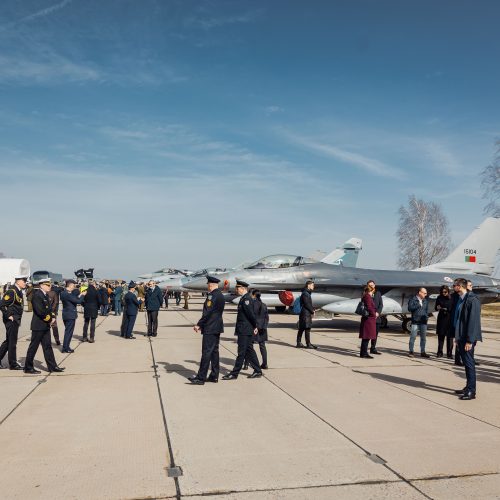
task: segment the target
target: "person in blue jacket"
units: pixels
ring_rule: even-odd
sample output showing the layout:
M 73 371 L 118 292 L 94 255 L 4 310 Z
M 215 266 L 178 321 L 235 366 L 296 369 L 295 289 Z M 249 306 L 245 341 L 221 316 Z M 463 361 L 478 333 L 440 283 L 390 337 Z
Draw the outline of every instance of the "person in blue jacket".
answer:
M 66 288 L 61 293 L 61 301 L 63 306 L 62 317 L 65 328 L 64 337 L 62 348 L 62 353 L 71 353 L 75 351 L 69 347 L 71 342 L 75 326 L 76 320 L 78 316 L 77 305 L 82 304 L 87 291 L 83 291 L 80 295 L 76 289 L 76 281 L 70 279 L 66 281 Z
M 128 290 L 129 290 L 125 296 L 125 304 L 124 313 L 126 316 L 124 332 L 124 337 L 128 339 L 136 339 L 132 334 L 135 323 L 140 305 L 142 303 L 142 299 L 138 299 L 135 293 L 136 286 L 137 286 L 135 282 L 131 281 L 128 286 Z
M 148 331 L 147 335 L 155 337 L 157 336 L 158 324 L 158 314 L 161 307 L 163 300 L 163 296 L 161 290 L 152 279 L 148 284 L 146 291 L 145 301 L 148 321 Z

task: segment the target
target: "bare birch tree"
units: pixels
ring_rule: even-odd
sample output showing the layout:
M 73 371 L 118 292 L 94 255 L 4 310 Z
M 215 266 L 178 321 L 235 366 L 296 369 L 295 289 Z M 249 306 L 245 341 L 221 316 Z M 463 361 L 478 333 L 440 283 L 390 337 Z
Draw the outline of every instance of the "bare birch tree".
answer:
M 487 215 L 491 215 L 495 217 L 500 217 L 500 139 L 496 141 L 496 152 L 492 163 L 484 169 L 481 173 L 482 180 L 481 185 L 483 192 L 483 199 L 487 200 L 488 202 L 484 209 L 484 213 Z
M 407 207 L 402 205 L 399 209 L 399 227 L 396 234 L 398 238 L 399 255 L 398 262 L 399 267 L 403 269 L 413 269 L 426 266 L 443 260 L 448 254 L 451 241 L 449 231 L 448 221 L 439 204 L 418 199 L 414 195 L 410 195 Z

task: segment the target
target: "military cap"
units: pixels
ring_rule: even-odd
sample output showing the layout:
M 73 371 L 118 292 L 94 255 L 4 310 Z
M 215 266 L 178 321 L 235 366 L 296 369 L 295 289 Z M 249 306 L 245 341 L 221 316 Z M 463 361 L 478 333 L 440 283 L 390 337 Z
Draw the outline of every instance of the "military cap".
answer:
M 77 282 L 76 281 L 72 279 L 68 279 L 67 281 L 66 279 L 66 286 L 70 285 L 71 284 L 75 284 L 76 286 Z
M 217 284 L 220 283 L 220 279 L 216 278 L 217 277 L 209 276 L 207 274 L 207 283 L 213 283 Z
M 236 286 L 245 287 L 243 288 L 248 288 L 249 286 L 249 284 L 242 280 L 240 280 L 236 279 Z
M 136 283 L 134 281 L 130 281 L 128 285 L 128 288 L 134 288 L 136 287 Z
M 16 281 L 19 280 L 23 280 L 28 281 L 29 277 L 28 275 L 19 275 L 14 278 Z
M 52 282 L 51 278 L 44 278 L 40 280 L 39 279 L 38 284 L 52 284 Z

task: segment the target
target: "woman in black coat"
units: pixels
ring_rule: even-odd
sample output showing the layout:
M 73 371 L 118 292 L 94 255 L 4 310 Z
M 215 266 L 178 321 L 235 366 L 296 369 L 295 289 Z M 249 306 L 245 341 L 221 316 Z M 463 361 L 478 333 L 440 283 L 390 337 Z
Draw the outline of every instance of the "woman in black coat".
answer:
M 440 288 L 440 293 L 436 300 L 435 309 L 438 313 L 436 329 L 436 332 L 438 336 L 438 346 L 437 357 L 443 357 L 443 348 L 445 337 L 447 342 L 447 357 L 451 359 L 452 357 L 453 343 L 453 338 L 450 334 L 450 326 L 452 302 L 450 296 L 449 289 L 445 284 Z
M 95 333 L 96 317 L 97 319 L 100 304 L 98 292 L 93 283 L 90 283 L 88 287 L 83 306 L 84 306 L 84 322 L 83 335 L 82 342 L 87 342 L 88 341 L 92 343 L 94 342 Z M 89 323 L 90 325 L 90 341 L 88 338 L 88 333 Z

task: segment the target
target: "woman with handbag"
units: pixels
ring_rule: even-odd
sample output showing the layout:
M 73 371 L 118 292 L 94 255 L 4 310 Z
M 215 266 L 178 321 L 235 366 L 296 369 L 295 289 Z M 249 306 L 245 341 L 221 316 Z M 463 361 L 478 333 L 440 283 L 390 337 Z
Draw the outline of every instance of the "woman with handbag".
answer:
M 376 339 L 376 320 L 378 316 L 374 303 L 373 298 L 375 287 L 373 283 L 369 283 L 364 289 L 364 293 L 361 300 L 365 308 L 365 314 L 361 318 L 359 338 L 361 339 L 360 357 L 365 358 L 374 359 L 368 352 L 368 347 L 370 340 Z

